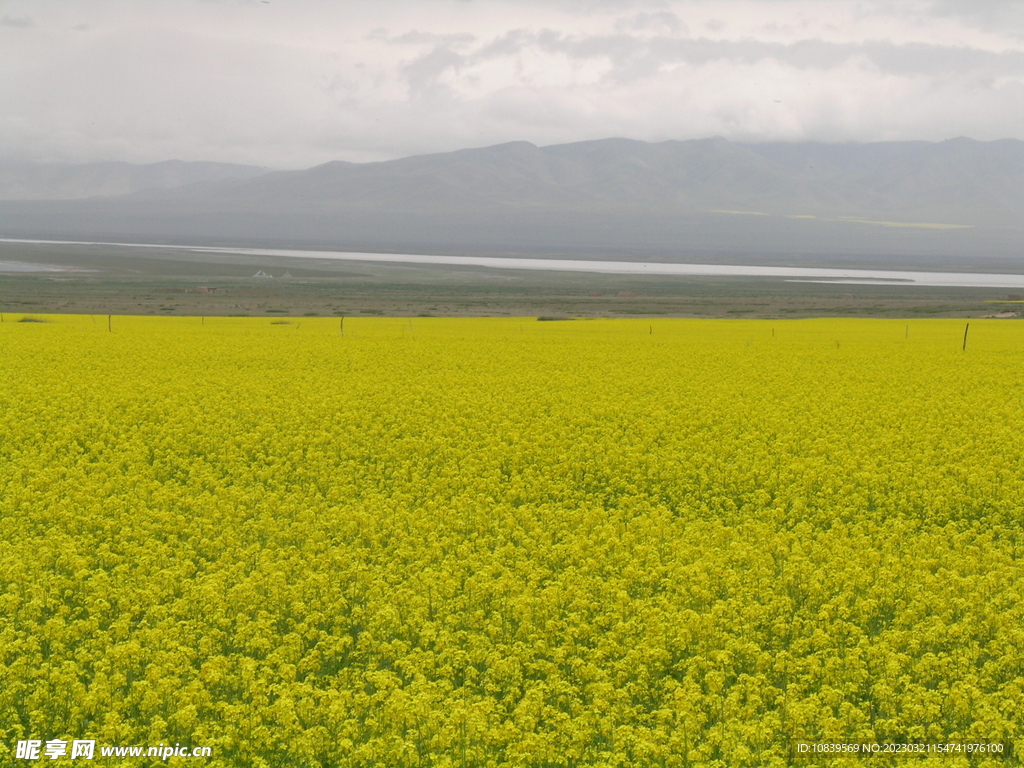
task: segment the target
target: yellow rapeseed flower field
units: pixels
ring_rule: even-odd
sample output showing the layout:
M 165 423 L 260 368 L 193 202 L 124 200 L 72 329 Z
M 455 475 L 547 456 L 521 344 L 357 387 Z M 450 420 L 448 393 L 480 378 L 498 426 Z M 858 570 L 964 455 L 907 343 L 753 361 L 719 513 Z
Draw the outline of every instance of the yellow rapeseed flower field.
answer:
M 739 321 L 348 318 L 341 336 L 338 319 L 126 318 L 49 316 L 34 324 L 6 314 L 0 334 L 0 765 L 17 764 L 13 745 L 24 738 L 95 739 L 108 744 L 190 743 L 212 746 L 213 757 L 153 764 L 227 766 L 737 766 L 842 763 L 794 754 L 796 741 L 1000 743 L 1017 754 L 1024 723 L 1024 323 L 973 320 L 965 352 L 962 320 Z M 945 765 L 1007 765 L 1004 758 L 956 756 Z

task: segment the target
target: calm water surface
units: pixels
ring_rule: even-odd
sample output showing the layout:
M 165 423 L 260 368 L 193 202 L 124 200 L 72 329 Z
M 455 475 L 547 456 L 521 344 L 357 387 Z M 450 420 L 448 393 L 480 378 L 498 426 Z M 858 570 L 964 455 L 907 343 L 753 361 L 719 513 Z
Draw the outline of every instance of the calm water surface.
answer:
M 786 267 L 589 260 L 367 253 L 359 252 L 181 246 L 65 241 L 0 239 L 1 242 L 102 245 L 136 248 L 174 249 L 205 253 L 238 254 L 283 258 L 324 259 L 352 262 L 437 265 L 515 270 L 578 272 L 637 275 L 748 277 L 778 278 L 786 281 L 843 284 L 858 284 L 990 288 L 1024 288 L 1024 274 L 975 273 Z

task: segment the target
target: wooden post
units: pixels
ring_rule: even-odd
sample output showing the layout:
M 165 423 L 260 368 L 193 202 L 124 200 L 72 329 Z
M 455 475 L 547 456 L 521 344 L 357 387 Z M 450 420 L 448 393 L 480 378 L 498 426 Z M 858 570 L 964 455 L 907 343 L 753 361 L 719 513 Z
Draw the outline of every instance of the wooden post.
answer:
M 343 315 L 340 319 L 340 333 L 341 337 L 344 337 L 344 317 Z
M 112 332 L 112 324 L 111 320 L 112 316 L 108 314 L 108 332 Z
M 967 343 L 969 327 L 969 323 L 967 323 L 965 329 L 962 348 L 962 351 L 965 351 Z
M 908 324 L 905 328 L 905 338 L 906 340 L 909 336 L 909 326 Z

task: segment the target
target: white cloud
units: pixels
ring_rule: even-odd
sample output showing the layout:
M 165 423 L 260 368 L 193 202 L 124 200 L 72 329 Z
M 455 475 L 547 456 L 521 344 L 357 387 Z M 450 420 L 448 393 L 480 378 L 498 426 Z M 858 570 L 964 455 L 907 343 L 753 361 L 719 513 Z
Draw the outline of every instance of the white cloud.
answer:
M 205 0 L 7 0 L 0 20 L 0 146 L 9 157 L 78 160 L 212 159 L 298 167 L 333 159 L 367 160 L 523 139 L 542 144 L 620 135 L 650 140 L 720 135 L 741 140 L 854 140 L 1024 137 L 1024 19 L 1019 2 L 784 0 L 548 2 L 479 0 L 354 0 L 341 5 L 323 0 L 217 1 Z

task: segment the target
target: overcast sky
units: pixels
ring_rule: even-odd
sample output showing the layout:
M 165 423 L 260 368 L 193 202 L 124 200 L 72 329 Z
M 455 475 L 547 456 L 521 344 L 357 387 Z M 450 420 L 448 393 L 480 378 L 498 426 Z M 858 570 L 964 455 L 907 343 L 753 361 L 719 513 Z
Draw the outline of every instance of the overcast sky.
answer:
M 659 2 L 640 0 L 372 0 L 0 0 L 0 157 L 8 159 L 151 162 L 169 159 L 233 161 L 284 168 L 304 167 L 334 159 L 366 161 L 524 139 L 541 145 L 616 136 L 654 141 L 718 136 L 747 141 L 946 139 L 962 135 L 983 140 L 1024 137 L 1024 0 L 771 0 Z

